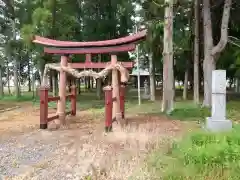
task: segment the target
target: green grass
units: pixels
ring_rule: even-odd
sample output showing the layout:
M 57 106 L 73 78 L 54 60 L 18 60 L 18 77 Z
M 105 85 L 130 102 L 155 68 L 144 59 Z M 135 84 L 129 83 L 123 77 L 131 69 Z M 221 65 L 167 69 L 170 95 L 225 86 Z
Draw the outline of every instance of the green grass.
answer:
M 227 117 L 232 120 L 235 121 L 239 121 L 240 119 L 240 111 L 239 113 L 240 105 L 240 101 L 232 101 L 228 103 L 227 104 Z
M 150 174 L 152 178 L 159 177 L 155 179 L 170 180 L 236 180 L 240 179 L 240 126 L 235 126 L 233 131 L 224 133 L 214 133 L 199 131 L 200 132 L 195 132 L 187 136 L 180 142 L 173 145 L 171 149 L 168 153 L 164 153 L 162 150 L 157 150 L 150 155 L 147 161 L 147 169 Z
M 2 98 L 0 98 L 0 101 L 5 102 L 26 102 L 33 101 L 33 97 L 31 92 L 29 92 L 31 93 L 27 92 L 25 93 L 19 97 L 17 97 L 13 95 L 6 95 Z
M 126 109 L 131 109 L 131 112 L 138 112 L 136 111 L 148 113 L 149 112 L 159 112 L 161 106 L 160 102 L 154 103 L 147 100 L 142 100 L 142 105 L 138 106 L 137 92 L 129 92 L 127 95 L 125 105 Z M 77 98 L 77 106 L 82 110 L 89 110 L 104 111 L 104 98 L 103 96 L 101 100 L 97 99 L 96 92 L 94 91 L 90 91 L 88 92 L 82 92 Z M 24 92 L 18 99 L 14 96 L 9 95 L 5 95 L 4 98 L 0 99 L 1 102 L 7 102 L 5 103 L 12 102 L 33 102 L 34 106 L 39 106 L 39 97 L 33 98 L 33 96 L 32 92 Z M 50 102 L 48 107 L 56 107 L 56 102 Z M 71 102 L 67 101 L 67 106 L 69 106 Z
M 175 119 L 186 121 L 197 121 L 201 122 L 204 121 L 206 117 L 210 116 L 210 109 L 201 107 L 193 104 L 192 101 L 177 101 L 175 104 L 174 110 L 168 118 Z M 162 115 L 161 110 L 161 102 L 151 102 L 146 100 L 142 100 L 142 105 L 138 106 L 137 92 L 128 92 L 126 99 L 126 109 L 128 112 L 141 114 L 142 113 L 147 114 L 145 113 L 156 115 Z M 98 100 L 96 96 L 96 91 L 90 92 L 82 92 L 82 94 L 78 96 L 77 107 L 82 110 L 90 110 L 94 111 L 103 112 L 104 110 L 104 99 Z M 7 102 L 5 103 L 12 102 L 33 102 L 34 105 L 39 106 L 39 98 L 33 98 L 32 92 L 24 92 L 18 99 L 14 96 L 5 95 L 4 98 L 0 99 L 1 102 Z M 227 117 L 232 120 L 237 121 L 240 119 L 240 113 L 238 113 L 240 106 L 240 102 L 236 101 L 232 101 L 227 104 Z M 49 103 L 49 107 L 56 107 L 56 103 L 54 101 L 53 103 Z M 67 108 L 71 107 L 69 101 L 67 104 Z
M 202 107 L 199 105 L 192 104 L 194 103 L 190 101 L 180 101 L 175 103 L 175 107 L 173 111 L 169 116 L 169 117 L 173 119 L 177 119 L 183 121 L 203 121 L 206 117 L 210 116 L 210 109 Z
M 236 101 L 227 102 L 227 117 L 234 121 L 234 128 L 231 132 L 219 133 L 212 133 L 201 130 L 188 134 L 179 142 L 173 143 L 170 149 L 168 149 L 164 152 L 162 148 L 155 150 L 149 156 L 146 160 L 146 168 L 150 175 L 150 179 L 173 180 L 236 180 L 240 179 L 240 127 L 237 122 L 240 120 L 240 102 Z M 210 111 L 209 109 L 194 105 L 190 102 L 177 102 L 175 109 L 170 116 L 170 118 L 188 121 L 203 121 L 208 116 L 210 116 Z
M 201 107 L 200 105 L 196 105 L 194 104 L 190 101 L 181 101 L 175 103 L 175 107 L 174 110 L 169 117 L 173 119 L 177 119 L 183 121 L 198 121 L 202 122 L 205 121 L 206 117 L 212 116 L 211 115 L 211 111 L 209 108 Z M 235 121 L 235 122 L 240 120 L 240 115 L 239 111 L 240 107 L 240 101 L 231 101 L 227 103 L 227 118 L 232 120 Z

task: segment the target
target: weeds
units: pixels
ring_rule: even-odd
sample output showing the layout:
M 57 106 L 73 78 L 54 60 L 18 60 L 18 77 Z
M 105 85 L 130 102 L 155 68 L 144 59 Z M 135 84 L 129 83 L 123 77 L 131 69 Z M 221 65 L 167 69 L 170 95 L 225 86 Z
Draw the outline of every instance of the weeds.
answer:
M 164 180 L 203 180 L 207 179 L 216 180 L 235 180 L 240 179 L 240 126 L 235 126 L 232 132 L 214 134 L 209 132 L 196 132 L 183 139 L 183 141 L 172 146 L 172 152 L 164 155 L 159 151 L 155 151 L 150 158 L 148 165 L 148 171 L 155 177 L 157 176 L 162 178 Z

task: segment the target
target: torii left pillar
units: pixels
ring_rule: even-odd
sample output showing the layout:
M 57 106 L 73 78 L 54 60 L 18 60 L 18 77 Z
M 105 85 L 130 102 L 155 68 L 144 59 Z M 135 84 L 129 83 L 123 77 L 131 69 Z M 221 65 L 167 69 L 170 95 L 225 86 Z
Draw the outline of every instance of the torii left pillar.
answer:
M 59 116 L 59 118 L 61 125 L 65 125 L 66 123 L 66 119 L 65 121 L 66 115 L 66 109 L 65 111 L 66 107 L 66 72 L 64 72 L 61 68 L 60 72 L 59 85 L 59 94 L 60 100 L 58 102 L 58 108 L 57 112 Z M 61 57 L 61 67 L 66 66 L 68 66 L 68 56 L 64 55 L 62 56 Z

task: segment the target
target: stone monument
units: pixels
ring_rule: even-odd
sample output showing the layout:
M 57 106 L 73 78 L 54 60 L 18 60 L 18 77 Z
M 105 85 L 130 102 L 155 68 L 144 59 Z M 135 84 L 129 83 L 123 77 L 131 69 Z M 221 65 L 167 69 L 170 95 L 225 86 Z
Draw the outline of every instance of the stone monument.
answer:
M 214 70 L 212 73 L 212 102 L 211 117 L 207 117 L 206 122 L 206 129 L 210 130 L 211 131 L 222 131 L 231 130 L 232 128 L 232 123 L 231 121 L 226 119 L 226 71 L 224 70 Z

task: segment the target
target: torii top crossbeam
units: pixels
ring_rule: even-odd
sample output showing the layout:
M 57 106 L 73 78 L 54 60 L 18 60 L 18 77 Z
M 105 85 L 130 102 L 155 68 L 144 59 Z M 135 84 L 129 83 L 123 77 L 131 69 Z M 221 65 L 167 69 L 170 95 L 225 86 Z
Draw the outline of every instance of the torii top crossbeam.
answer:
M 105 68 L 108 64 L 103 62 L 97 63 L 95 63 L 91 61 L 91 54 L 99 54 L 110 53 L 112 54 L 120 52 L 126 52 L 135 50 L 136 46 L 137 43 L 142 40 L 146 38 L 147 31 L 143 30 L 135 34 L 120 38 L 109 40 L 102 41 L 80 42 L 65 41 L 55 40 L 38 36 L 35 36 L 33 40 L 34 43 L 44 45 L 44 52 L 50 54 L 59 54 L 63 56 L 64 54 L 64 56 L 72 54 L 86 54 L 86 59 L 85 63 L 68 63 L 68 66 L 72 68 L 80 69 L 91 68 Z M 126 68 L 132 68 L 133 66 L 133 62 L 122 62 L 122 65 Z
M 45 53 L 56 54 L 98 54 L 109 53 L 122 52 L 131 51 L 135 50 L 136 44 L 138 41 L 143 40 L 146 36 L 146 30 L 144 30 L 132 35 L 116 39 L 102 41 L 80 42 L 63 41 L 55 40 L 50 39 L 38 36 L 35 36 L 33 42 L 39 44 L 47 46 L 47 47 L 43 48 Z

